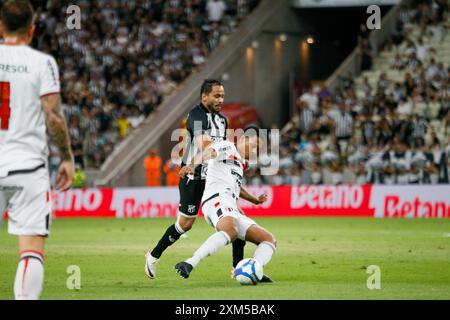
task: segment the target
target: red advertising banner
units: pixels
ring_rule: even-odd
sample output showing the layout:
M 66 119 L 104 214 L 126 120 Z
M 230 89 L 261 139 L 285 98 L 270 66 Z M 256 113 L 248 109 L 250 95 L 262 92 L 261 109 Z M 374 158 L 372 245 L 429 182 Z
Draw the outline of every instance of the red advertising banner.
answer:
M 116 191 L 115 189 L 72 189 L 65 192 L 52 191 L 52 201 L 54 217 L 116 217 L 116 211 L 113 209 L 112 204 Z
M 367 185 L 307 186 L 277 186 L 246 187 L 250 192 L 256 195 L 268 193 L 268 201 L 262 205 L 256 206 L 244 200 L 239 200 L 239 204 L 248 216 L 255 217 L 367 217 L 390 218 L 450 218 L 450 186 L 376 186 Z M 76 189 L 65 192 L 53 192 L 52 196 L 54 212 L 54 217 L 100 217 L 135 218 L 176 217 L 179 199 L 178 188 L 161 188 L 134 188 Z
M 369 185 L 361 186 L 343 185 L 345 186 L 284 186 L 276 187 L 248 188 L 249 191 L 259 195 L 266 191 L 269 196 L 267 203 L 262 206 L 256 206 L 249 203 L 244 200 L 240 200 L 240 205 L 249 216 L 304 216 L 315 217 L 313 216 L 373 217 L 375 209 L 369 207 L 373 187 Z

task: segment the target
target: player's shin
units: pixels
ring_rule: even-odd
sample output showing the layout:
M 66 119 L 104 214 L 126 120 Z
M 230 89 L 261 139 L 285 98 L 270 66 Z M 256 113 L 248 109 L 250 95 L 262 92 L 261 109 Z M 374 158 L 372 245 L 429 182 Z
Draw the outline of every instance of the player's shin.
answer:
M 21 253 L 21 259 L 18 266 L 15 279 L 14 288 L 15 300 L 35 300 L 39 299 L 42 289 L 44 278 L 44 274 L 43 255 L 36 251 L 26 251 Z
M 194 267 L 202 260 L 208 256 L 213 254 L 231 242 L 229 235 L 223 231 L 219 231 L 210 236 L 201 246 L 194 254 L 191 258 L 185 261 L 190 264 Z
M 254 255 L 254 259 L 255 259 L 263 266 L 265 266 L 271 259 L 276 249 L 275 245 L 269 242 L 265 241 L 259 244 L 256 249 Z
M 177 222 L 169 227 L 159 241 L 155 248 L 151 251 L 151 255 L 155 258 L 159 259 L 163 252 L 170 246 L 176 242 L 185 231 L 184 231 Z

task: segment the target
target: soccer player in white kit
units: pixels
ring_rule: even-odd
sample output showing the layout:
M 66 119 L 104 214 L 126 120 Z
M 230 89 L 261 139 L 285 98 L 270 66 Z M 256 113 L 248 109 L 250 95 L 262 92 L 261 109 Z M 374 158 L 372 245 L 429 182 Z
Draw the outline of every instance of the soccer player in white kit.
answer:
M 206 221 L 216 229 L 216 233 L 209 237 L 195 253 L 192 257 L 175 265 L 176 271 L 184 278 L 188 278 L 190 273 L 200 261 L 232 242 L 237 238 L 255 243 L 257 247 L 253 256 L 263 267 L 270 261 L 276 248 L 276 241 L 273 235 L 254 221 L 240 212 L 237 201 L 241 192 L 241 186 L 244 170 L 247 165 L 247 160 L 256 154 L 260 139 L 257 134 L 250 135 L 246 133 L 238 139 L 237 147 L 229 141 L 223 141 L 210 144 L 203 154 L 193 161 L 193 165 L 184 167 L 180 171 L 181 176 L 193 172 L 196 163 L 202 163 L 208 161 L 205 190 L 202 200 L 202 208 Z M 266 193 L 257 198 L 248 194 L 244 198 L 254 203 L 264 203 L 267 199 Z
M 42 290 L 44 275 L 44 242 L 49 233 L 51 218 L 51 204 L 49 174 L 47 161 L 48 157 L 48 149 L 46 135 L 47 127 L 50 135 L 59 149 L 62 160 L 57 175 L 57 189 L 66 190 L 72 185 L 74 167 L 67 126 L 60 106 L 60 85 L 57 65 L 53 57 L 35 50 L 29 47 L 35 29 L 33 21 L 33 10 L 29 1 L 19 0 L 9 0 L 4 3 L 0 13 L 0 36 L 4 36 L 0 47 L 0 224 L 3 219 L 3 213 L 8 210 L 8 232 L 18 237 L 20 260 L 18 264 L 14 285 L 15 298 L 21 300 L 38 299 Z

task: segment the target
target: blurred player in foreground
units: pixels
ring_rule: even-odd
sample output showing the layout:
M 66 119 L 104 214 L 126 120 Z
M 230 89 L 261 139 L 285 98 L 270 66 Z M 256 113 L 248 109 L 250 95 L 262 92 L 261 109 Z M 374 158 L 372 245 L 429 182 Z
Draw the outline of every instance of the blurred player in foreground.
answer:
M 73 180 L 74 166 L 66 122 L 61 108 L 60 85 L 57 65 L 53 57 L 35 50 L 29 47 L 35 28 L 33 21 L 33 10 L 29 1 L 19 0 L 12 0 L 4 2 L 0 15 L 0 33 L 5 40 L 0 46 L 0 223 L 3 218 L 3 214 L 7 209 L 9 214 L 8 233 L 18 236 L 20 258 L 14 284 L 15 299 L 25 300 L 38 299 L 41 293 L 44 279 L 44 242 L 49 233 L 51 218 L 51 205 L 48 163 L 48 149 L 46 135 L 47 128 L 52 139 L 59 148 L 62 161 L 57 174 L 57 189 L 62 190 L 70 189 Z

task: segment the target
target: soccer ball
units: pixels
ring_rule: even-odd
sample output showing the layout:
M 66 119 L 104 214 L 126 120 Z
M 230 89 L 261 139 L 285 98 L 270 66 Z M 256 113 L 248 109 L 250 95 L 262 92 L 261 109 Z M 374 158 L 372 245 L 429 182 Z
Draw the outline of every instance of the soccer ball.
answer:
M 247 258 L 240 261 L 237 265 L 234 272 L 234 277 L 239 283 L 243 285 L 247 285 L 251 284 L 255 285 L 260 282 L 263 276 L 263 268 L 259 262 L 252 258 Z

